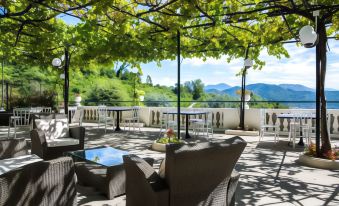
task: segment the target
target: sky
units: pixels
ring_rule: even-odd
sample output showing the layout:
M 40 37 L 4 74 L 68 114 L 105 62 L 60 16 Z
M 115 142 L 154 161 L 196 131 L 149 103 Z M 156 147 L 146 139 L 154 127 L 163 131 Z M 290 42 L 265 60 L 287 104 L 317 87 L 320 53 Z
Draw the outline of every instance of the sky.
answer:
M 263 83 L 272 84 L 301 84 L 311 88 L 315 88 L 315 48 L 309 48 L 299 47 L 294 44 L 286 44 L 285 46 L 291 58 L 278 59 L 275 57 L 269 56 L 265 50 L 260 54 L 260 60 L 265 61 L 266 65 L 260 70 L 249 69 L 247 77 L 247 84 Z M 225 56 L 219 59 L 209 58 L 205 61 L 196 58 L 190 59 L 184 59 L 181 65 L 181 82 L 189 81 L 197 79 L 201 79 L 205 85 L 224 83 L 234 86 L 241 86 L 241 77 L 236 75 L 243 66 L 243 59 L 235 59 L 228 63 Z M 166 86 L 174 85 L 177 81 L 177 61 L 162 61 L 160 69 L 155 63 L 145 64 L 141 65 L 143 73 L 143 80 L 144 82 L 148 74 L 151 76 L 153 84 L 168 85 Z M 326 83 L 326 87 L 339 90 L 339 41 L 333 40 L 329 40 L 330 51 L 328 51 Z
M 269 56 L 264 49 L 259 58 L 267 64 L 260 70 L 249 69 L 247 77 L 247 84 L 263 83 L 272 84 L 301 84 L 314 89 L 315 87 L 315 48 L 306 48 L 292 44 L 283 45 L 288 51 L 290 58 L 277 59 L 276 57 Z M 181 82 L 196 80 L 201 79 L 205 85 L 225 83 L 231 86 L 241 86 L 241 77 L 236 75 L 240 71 L 243 66 L 243 59 L 235 59 L 228 63 L 225 56 L 219 59 L 209 58 L 205 61 L 196 58 L 190 59 L 183 59 L 181 66 Z M 143 73 L 142 79 L 145 83 L 147 75 L 151 76 L 153 84 L 157 84 L 169 86 L 174 86 L 177 81 L 177 64 L 176 60 L 172 61 L 167 60 L 162 62 L 159 68 L 155 62 L 141 65 Z M 330 39 L 328 43 L 330 49 L 327 54 L 327 71 L 325 85 L 326 88 L 339 90 L 339 41 Z M 58 16 L 70 24 L 76 24 L 80 22 L 79 19 L 62 14 Z

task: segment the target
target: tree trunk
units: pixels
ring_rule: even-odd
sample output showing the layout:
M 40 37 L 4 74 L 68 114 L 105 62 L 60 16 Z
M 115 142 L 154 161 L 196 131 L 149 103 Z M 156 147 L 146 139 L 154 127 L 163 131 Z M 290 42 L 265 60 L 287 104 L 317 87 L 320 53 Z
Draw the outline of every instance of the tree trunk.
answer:
M 326 102 L 325 89 L 325 83 L 327 56 L 326 52 L 327 52 L 326 48 L 327 42 L 327 36 L 326 31 L 325 24 L 323 21 L 319 21 L 317 27 L 318 28 L 319 42 L 317 46 L 317 55 L 319 55 L 319 62 L 316 63 L 320 64 L 320 92 L 321 114 L 321 155 L 327 154 L 328 151 L 331 150 L 331 146 L 329 137 L 327 121 L 328 120 L 326 119 L 331 117 L 327 117 Z

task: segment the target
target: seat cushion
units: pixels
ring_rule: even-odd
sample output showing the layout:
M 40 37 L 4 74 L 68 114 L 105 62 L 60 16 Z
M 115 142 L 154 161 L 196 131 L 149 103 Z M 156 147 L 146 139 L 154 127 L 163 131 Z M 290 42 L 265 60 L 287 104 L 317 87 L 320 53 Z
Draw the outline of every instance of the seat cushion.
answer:
M 79 140 L 78 139 L 70 138 L 57 138 L 55 139 L 48 139 L 47 142 L 48 147 L 55 147 L 62 146 L 77 145 L 79 144 Z
M 8 172 L 22 167 L 35 162 L 44 161 L 36 155 L 32 154 L 34 155 L 25 155 L 12 158 L 11 158 L 0 160 L 0 175 L 4 174 Z
M 35 121 L 37 129 L 43 131 L 45 134 L 46 140 L 51 140 L 61 138 L 65 138 L 69 137 L 68 119 L 66 118 L 62 118 L 64 119 L 36 119 Z

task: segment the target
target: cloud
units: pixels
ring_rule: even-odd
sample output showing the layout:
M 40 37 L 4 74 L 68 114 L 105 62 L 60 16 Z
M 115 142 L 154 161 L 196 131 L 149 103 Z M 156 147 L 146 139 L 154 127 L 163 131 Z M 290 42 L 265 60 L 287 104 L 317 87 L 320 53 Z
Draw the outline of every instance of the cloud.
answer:
M 277 57 L 269 56 L 266 50 L 263 50 L 259 58 L 267 63 L 266 64 L 261 71 L 257 70 L 249 70 L 247 80 L 247 84 L 259 83 L 280 84 L 286 83 L 291 84 L 301 84 L 315 89 L 315 48 L 307 49 L 303 47 L 298 47 L 294 44 L 286 44 L 284 47 L 289 51 L 290 58 L 277 59 Z M 225 83 L 236 86 L 241 84 L 241 78 L 235 75 L 239 72 L 243 65 L 243 59 L 237 59 L 233 60 L 228 64 L 224 55 L 221 59 L 208 58 L 204 61 L 198 58 L 186 59 L 183 60 L 181 74 L 182 82 L 198 79 L 201 79 L 206 85 L 210 84 Z M 154 69 L 154 66 L 145 66 L 144 75 L 150 74 L 154 83 L 164 85 L 173 85 L 177 82 L 176 61 L 162 61 L 162 69 Z M 328 41 L 332 51 L 328 53 L 328 69 L 326 79 L 326 86 L 332 88 L 339 89 L 338 81 L 339 77 L 339 58 L 337 58 L 339 51 L 339 43 L 332 41 Z

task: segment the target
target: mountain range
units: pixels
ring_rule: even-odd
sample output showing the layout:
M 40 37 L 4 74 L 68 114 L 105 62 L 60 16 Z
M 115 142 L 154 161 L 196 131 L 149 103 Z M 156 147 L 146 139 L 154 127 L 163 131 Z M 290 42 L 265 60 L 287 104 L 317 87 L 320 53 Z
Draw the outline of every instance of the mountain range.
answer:
M 250 90 L 255 94 L 269 101 L 315 101 L 315 89 L 310 88 L 303 85 L 297 84 L 281 84 L 277 85 L 271 84 L 258 83 L 256 84 L 250 84 L 246 86 L 246 90 Z M 239 97 L 236 93 L 237 90 L 242 89 L 238 86 L 232 87 L 226 84 L 219 84 L 215 85 L 209 85 L 205 87 L 205 91 L 208 93 L 227 94 L 234 97 Z M 339 101 L 339 90 L 329 89 L 326 92 L 326 99 L 329 101 Z M 314 108 L 315 103 L 289 103 L 288 105 L 291 107 L 306 108 Z M 330 108 L 339 108 L 339 104 L 334 104 L 332 103 L 327 106 Z M 227 89 L 221 89 L 225 87 Z

